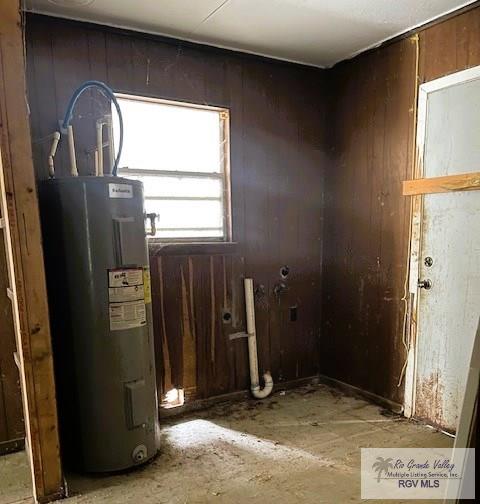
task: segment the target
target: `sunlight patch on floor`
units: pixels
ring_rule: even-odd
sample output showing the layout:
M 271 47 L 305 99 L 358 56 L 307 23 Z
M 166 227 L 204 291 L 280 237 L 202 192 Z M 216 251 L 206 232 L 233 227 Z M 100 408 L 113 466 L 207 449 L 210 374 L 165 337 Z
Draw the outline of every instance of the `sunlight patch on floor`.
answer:
M 304 450 L 297 448 L 289 447 L 267 439 L 257 437 L 253 435 L 220 426 L 210 421 L 198 419 L 177 424 L 169 429 L 169 441 L 175 448 L 184 449 L 209 445 L 213 443 L 223 443 L 250 453 L 257 456 L 274 461 L 278 461 L 297 460 L 301 459 L 307 462 L 314 463 L 329 467 L 335 465 L 333 460 L 314 455 Z

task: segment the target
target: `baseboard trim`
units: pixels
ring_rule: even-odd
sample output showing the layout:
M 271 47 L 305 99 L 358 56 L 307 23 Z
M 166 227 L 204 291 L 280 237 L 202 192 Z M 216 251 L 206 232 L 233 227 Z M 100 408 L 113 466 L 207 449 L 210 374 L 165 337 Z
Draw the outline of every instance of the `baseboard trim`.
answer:
M 0 456 L 20 451 L 25 448 L 25 438 L 18 438 L 16 439 L 0 442 Z
M 346 394 L 351 396 L 360 397 L 385 408 L 399 414 L 403 414 L 403 405 L 400 404 L 383 397 L 349 384 L 333 378 L 320 374 L 318 377 L 319 382 L 340 390 Z
M 293 389 L 308 385 L 321 383 L 340 390 L 348 395 L 362 398 L 398 414 L 403 414 L 403 406 L 400 404 L 383 397 L 333 378 L 321 374 L 278 383 L 274 385 L 273 392 Z M 179 416 L 188 413 L 196 411 L 200 411 L 225 402 L 236 402 L 248 400 L 255 400 L 251 395 L 250 390 L 243 390 L 201 399 L 195 399 L 188 402 L 181 406 L 170 408 L 160 408 L 160 418 L 167 418 Z
M 184 405 L 170 408 L 160 408 L 160 418 L 168 418 L 192 412 L 206 409 L 224 402 L 236 402 L 250 399 L 255 400 L 259 400 L 252 397 L 250 390 L 243 390 L 201 399 L 196 399 L 185 403 Z M 284 390 L 288 390 L 304 386 L 313 383 L 318 383 L 319 379 L 317 375 L 307 377 L 278 383 L 274 385 L 273 393 Z

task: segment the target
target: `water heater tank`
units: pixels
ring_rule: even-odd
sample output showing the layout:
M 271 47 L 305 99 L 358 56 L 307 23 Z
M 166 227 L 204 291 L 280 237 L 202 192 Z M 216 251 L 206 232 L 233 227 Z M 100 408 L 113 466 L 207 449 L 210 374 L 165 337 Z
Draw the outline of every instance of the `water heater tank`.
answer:
M 70 177 L 49 180 L 41 183 L 39 189 L 55 367 L 62 454 L 67 465 L 88 472 L 107 472 L 121 470 L 145 462 L 157 453 L 159 446 L 159 432 L 152 325 L 150 279 L 144 224 L 143 189 L 142 182 L 115 177 Z

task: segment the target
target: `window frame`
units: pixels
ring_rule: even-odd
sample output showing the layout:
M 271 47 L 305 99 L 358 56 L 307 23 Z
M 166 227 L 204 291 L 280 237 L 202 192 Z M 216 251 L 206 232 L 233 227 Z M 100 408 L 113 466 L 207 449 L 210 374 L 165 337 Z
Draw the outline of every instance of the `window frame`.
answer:
M 148 241 L 154 243 L 192 243 L 231 242 L 232 236 L 231 197 L 230 164 L 230 110 L 226 108 L 200 104 L 131 94 L 115 93 L 117 99 L 139 102 L 146 102 L 171 106 L 214 111 L 219 113 L 220 145 L 222 162 L 219 172 L 204 172 L 168 170 L 161 170 L 124 167 L 118 167 L 118 175 L 128 178 L 129 175 L 136 176 L 146 176 L 198 178 L 221 181 L 222 188 L 220 199 L 212 198 L 216 201 L 220 200 L 222 208 L 222 237 L 216 237 L 148 237 Z M 167 197 L 143 197 L 147 200 L 178 201 L 189 201 L 193 200 L 204 201 L 213 200 L 209 197 Z M 180 230 L 200 230 L 203 228 L 176 228 Z M 167 230 L 175 231 L 173 227 Z

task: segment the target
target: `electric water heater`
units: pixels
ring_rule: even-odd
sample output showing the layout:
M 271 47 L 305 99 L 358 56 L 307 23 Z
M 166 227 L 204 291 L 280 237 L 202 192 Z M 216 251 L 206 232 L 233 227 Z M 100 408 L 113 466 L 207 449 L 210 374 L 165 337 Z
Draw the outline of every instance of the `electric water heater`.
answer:
M 47 180 L 40 184 L 39 189 L 56 378 L 62 452 L 64 460 L 69 466 L 88 472 L 107 472 L 125 469 L 149 460 L 159 450 L 159 431 L 152 324 L 150 277 L 144 224 L 143 187 L 141 182 L 113 176 L 74 176 Z

